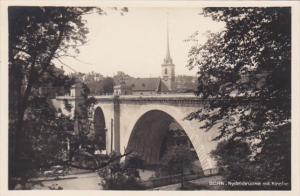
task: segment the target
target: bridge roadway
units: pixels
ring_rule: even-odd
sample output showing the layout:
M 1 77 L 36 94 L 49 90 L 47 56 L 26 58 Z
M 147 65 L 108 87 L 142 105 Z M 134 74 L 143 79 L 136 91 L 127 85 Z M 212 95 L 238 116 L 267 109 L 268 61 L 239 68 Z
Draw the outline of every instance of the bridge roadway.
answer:
M 177 122 L 186 133 L 190 140 L 197 154 L 201 164 L 202 169 L 209 171 L 217 167 L 214 159 L 211 157 L 210 152 L 215 149 L 217 143 L 211 140 L 216 136 L 216 126 L 209 131 L 199 129 L 204 123 L 197 120 L 186 120 L 185 117 L 192 113 L 202 108 L 208 102 L 192 94 L 160 94 L 158 95 L 127 95 L 115 96 L 111 95 L 103 96 L 94 96 L 98 102 L 93 106 L 91 113 L 90 120 L 95 123 L 93 131 L 97 133 L 106 137 L 105 143 L 107 152 L 115 151 L 123 154 L 127 149 L 134 150 L 143 155 L 145 160 L 149 163 L 156 163 L 159 159 L 160 148 L 166 128 L 172 122 Z M 75 108 L 77 108 L 82 99 L 81 97 L 60 96 L 53 101 L 55 106 L 60 109 L 65 113 L 69 113 L 64 108 L 64 100 L 68 100 L 73 107 L 70 116 L 74 115 Z M 98 126 L 95 125 L 98 120 Z

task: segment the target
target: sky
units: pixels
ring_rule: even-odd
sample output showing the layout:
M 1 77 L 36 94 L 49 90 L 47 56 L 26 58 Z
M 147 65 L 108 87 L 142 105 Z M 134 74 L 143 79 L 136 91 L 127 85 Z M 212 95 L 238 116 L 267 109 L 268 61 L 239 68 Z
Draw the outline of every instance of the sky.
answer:
M 171 56 L 175 65 L 175 75 L 196 75 L 197 69 L 190 70 L 186 67 L 187 63 L 189 48 L 196 43 L 184 41 L 191 35 L 197 31 L 199 32 L 198 43 L 204 43 L 207 38 L 206 31 L 216 32 L 224 29 L 224 24 L 213 21 L 208 17 L 200 16 L 201 8 L 129 8 L 129 11 L 122 16 L 119 11 L 115 11 L 109 8 L 105 9 L 106 15 L 91 14 L 85 17 L 89 31 L 87 44 L 78 48 L 80 52 L 76 60 L 68 57 L 62 60 L 77 71 L 85 73 L 93 71 L 100 73 L 105 76 L 114 76 L 118 71 L 122 71 L 134 77 L 159 77 L 161 73 L 161 65 L 166 54 L 167 25 L 169 28 L 169 39 Z M 69 68 L 64 67 L 65 72 L 72 72 Z

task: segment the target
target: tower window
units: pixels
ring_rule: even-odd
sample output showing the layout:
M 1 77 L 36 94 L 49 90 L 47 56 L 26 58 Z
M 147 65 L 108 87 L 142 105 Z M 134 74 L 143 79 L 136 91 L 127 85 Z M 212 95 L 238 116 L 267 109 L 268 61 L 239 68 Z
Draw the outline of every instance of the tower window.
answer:
M 168 70 L 167 72 L 167 68 L 165 68 L 165 74 L 167 74 Z

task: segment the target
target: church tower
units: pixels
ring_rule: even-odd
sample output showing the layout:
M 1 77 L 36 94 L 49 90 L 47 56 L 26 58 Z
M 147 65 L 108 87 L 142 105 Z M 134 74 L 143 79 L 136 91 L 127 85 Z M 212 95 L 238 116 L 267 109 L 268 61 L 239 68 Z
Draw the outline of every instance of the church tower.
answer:
M 173 63 L 172 59 L 170 55 L 169 42 L 169 33 L 168 22 L 167 24 L 167 47 L 166 56 L 162 65 L 161 64 L 162 76 L 162 82 L 165 84 L 169 91 L 171 91 L 175 90 L 175 66 Z

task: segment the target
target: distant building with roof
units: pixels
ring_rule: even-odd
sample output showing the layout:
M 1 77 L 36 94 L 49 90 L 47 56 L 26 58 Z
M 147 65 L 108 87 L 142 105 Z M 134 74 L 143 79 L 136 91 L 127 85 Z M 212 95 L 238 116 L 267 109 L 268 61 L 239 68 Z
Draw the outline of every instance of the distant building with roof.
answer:
M 162 82 L 161 78 L 131 78 L 124 82 L 115 86 L 114 87 L 114 94 L 119 95 L 126 95 L 130 94 L 137 95 L 147 95 L 163 93 L 169 92 L 169 91 L 166 85 Z

